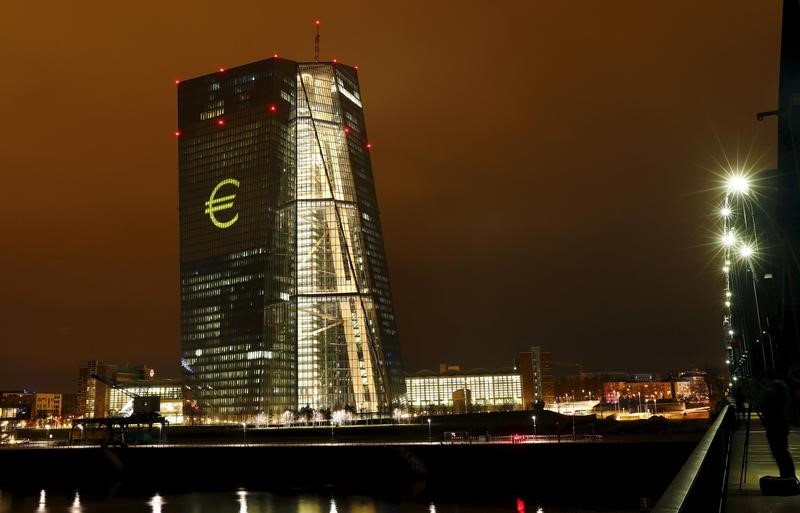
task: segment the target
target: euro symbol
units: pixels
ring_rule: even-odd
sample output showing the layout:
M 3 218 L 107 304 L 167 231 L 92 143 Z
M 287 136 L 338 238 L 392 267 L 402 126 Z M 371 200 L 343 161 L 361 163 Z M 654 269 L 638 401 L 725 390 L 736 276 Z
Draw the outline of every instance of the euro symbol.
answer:
M 234 224 L 238 219 L 238 212 L 233 218 L 228 221 L 222 222 L 215 217 L 215 212 L 233 208 L 233 201 L 237 195 L 232 194 L 216 198 L 217 193 L 224 185 L 233 185 L 238 188 L 239 186 L 239 181 L 235 179 L 229 178 L 218 183 L 211 193 L 209 200 L 205 202 L 205 214 L 209 215 L 212 222 L 217 228 L 227 228 Z

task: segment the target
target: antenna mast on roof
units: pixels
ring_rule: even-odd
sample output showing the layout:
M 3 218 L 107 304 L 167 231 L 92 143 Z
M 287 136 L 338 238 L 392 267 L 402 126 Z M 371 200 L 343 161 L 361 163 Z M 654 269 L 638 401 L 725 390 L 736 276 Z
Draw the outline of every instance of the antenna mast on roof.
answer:
M 319 62 L 319 56 L 320 50 L 319 52 L 320 40 L 320 21 L 316 19 L 316 25 L 315 48 L 315 53 L 314 60 L 315 62 Z

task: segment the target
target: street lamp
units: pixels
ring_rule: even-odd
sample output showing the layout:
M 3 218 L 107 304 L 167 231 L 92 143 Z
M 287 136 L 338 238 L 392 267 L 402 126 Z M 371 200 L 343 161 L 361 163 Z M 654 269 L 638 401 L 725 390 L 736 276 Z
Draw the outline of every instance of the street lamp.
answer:
M 243 430 L 243 444 L 246 445 L 246 423 L 244 422 L 241 423 Z
M 427 421 L 428 425 L 429 437 L 429 443 L 433 442 L 432 441 L 431 422 L 431 418 L 428 418 Z
M 535 415 L 532 416 L 534 431 L 534 438 L 536 438 L 537 434 L 536 417 Z
M 639 391 L 638 394 L 638 401 L 639 403 L 637 411 L 639 413 L 641 413 L 641 391 Z
M 728 191 L 732 193 L 743 194 L 747 194 L 749 190 L 749 183 L 748 179 L 743 175 L 739 174 L 729 176 L 727 180 L 727 187 Z
M 84 442 L 84 426 L 81 424 L 79 424 L 78 427 L 80 431 L 80 439 L 82 445 Z

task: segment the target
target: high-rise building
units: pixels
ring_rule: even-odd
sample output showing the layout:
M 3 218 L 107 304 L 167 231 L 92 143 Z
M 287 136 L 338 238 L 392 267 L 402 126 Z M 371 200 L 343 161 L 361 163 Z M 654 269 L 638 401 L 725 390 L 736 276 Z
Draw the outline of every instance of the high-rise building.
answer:
M 97 360 L 89 360 L 86 367 L 79 369 L 77 400 L 77 413 L 79 417 L 92 418 L 102 418 L 108 416 L 109 396 L 110 387 L 102 381 L 91 376 L 96 375 L 107 380 L 113 380 L 116 369 L 115 365 L 107 364 Z
M 404 400 L 404 381 L 358 78 L 356 68 L 333 62 L 298 63 L 276 57 L 178 83 L 178 118 L 182 360 L 197 408 L 206 416 L 244 420 L 301 408 L 334 409 L 350 406 L 361 412 L 385 411 Z
M 526 408 L 532 407 L 538 400 L 547 403 L 553 403 L 555 399 L 555 383 L 553 373 L 553 366 L 552 353 L 542 351 L 540 346 L 533 346 L 530 351 L 519 353 L 518 366 L 522 380 L 523 402 Z

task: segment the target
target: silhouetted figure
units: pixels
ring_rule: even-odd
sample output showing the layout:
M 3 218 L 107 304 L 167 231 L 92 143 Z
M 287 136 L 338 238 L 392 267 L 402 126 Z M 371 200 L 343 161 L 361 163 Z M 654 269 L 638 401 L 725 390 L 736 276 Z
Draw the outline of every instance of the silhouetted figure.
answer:
M 744 419 L 745 415 L 744 403 L 745 395 L 742 384 L 737 384 L 733 389 L 732 393 L 735 403 L 735 409 L 737 420 Z
M 761 376 L 759 380 L 762 386 L 759 394 L 758 403 L 762 421 L 765 427 L 767 438 L 771 452 L 778 466 L 781 477 L 796 479 L 795 467 L 788 446 L 789 422 L 789 410 L 791 402 L 788 387 L 782 380 L 772 379 L 767 376 Z

